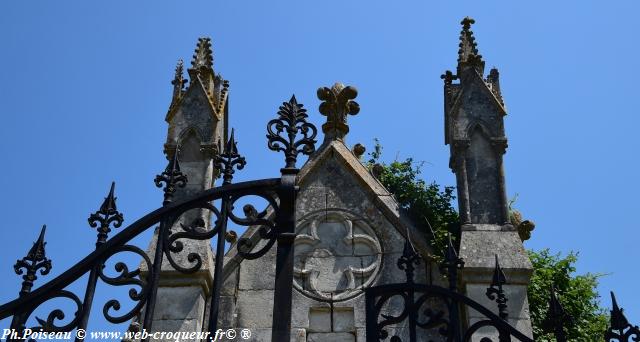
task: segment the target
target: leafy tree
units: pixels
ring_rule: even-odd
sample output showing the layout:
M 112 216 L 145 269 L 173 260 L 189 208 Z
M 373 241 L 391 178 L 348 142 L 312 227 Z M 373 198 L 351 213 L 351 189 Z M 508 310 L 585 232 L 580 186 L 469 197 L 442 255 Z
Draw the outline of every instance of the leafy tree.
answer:
M 427 232 L 433 231 L 433 236 L 429 232 L 430 242 L 435 251 L 443 252 L 446 248 L 448 241 L 448 235 L 450 230 L 455 232 L 459 229 L 450 228 L 458 223 L 459 219 L 457 211 L 452 207 L 452 202 L 455 198 L 455 187 L 441 187 L 434 182 L 428 183 L 419 178 L 422 163 L 415 163 L 410 157 L 403 161 L 394 161 L 388 164 L 381 162 L 382 148 L 376 138 L 374 151 L 370 153 L 371 159 L 366 163 L 383 185 L 393 194 L 400 205 L 405 209 L 411 218 L 419 227 L 420 231 Z
M 567 336 L 570 341 L 601 341 L 608 324 L 606 312 L 600 305 L 597 287 L 599 275 L 593 274 L 575 275 L 575 264 L 578 255 L 572 252 L 563 258 L 558 254 L 552 254 L 546 249 L 538 252 L 528 251 L 534 270 L 528 290 L 529 307 L 536 341 L 555 341 L 552 334 L 548 333 L 545 320 L 547 312 L 551 286 L 555 286 L 559 299 L 565 310 L 573 319 L 567 323 Z M 365 164 L 387 189 L 395 196 L 397 200 L 423 232 L 433 231 L 434 235 L 430 242 L 435 251 L 444 251 L 450 231 L 455 236 L 459 230 L 457 226 L 459 219 L 458 214 L 451 204 L 455 198 L 454 187 L 442 187 L 434 182 L 428 183 L 420 178 L 422 164 L 414 162 L 411 158 L 401 161 L 396 160 L 390 163 L 381 162 L 382 147 L 376 138 L 374 149 L 370 154 L 371 158 Z M 520 232 L 524 240 L 533 228 Z M 519 223 L 528 222 L 516 217 Z M 512 214 L 520 215 L 517 211 L 512 210 Z
M 574 265 L 577 260 L 577 254 L 572 252 L 563 257 L 559 254 L 552 254 L 547 248 L 540 251 L 528 251 L 534 270 L 528 290 L 529 305 L 536 341 L 555 341 L 552 334 L 548 333 L 545 323 L 551 286 L 555 286 L 558 297 L 566 313 L 573 318 L 566 325 L 567 337 L 569 341 L 602 341 L 604 333 L 608 326 L 608 316 L 605 310 L 600 306 L 598 294 L 596 290 L 598 279 L 601 275 L 588 273 L 583 275 L 575 275 L 576 270 Z

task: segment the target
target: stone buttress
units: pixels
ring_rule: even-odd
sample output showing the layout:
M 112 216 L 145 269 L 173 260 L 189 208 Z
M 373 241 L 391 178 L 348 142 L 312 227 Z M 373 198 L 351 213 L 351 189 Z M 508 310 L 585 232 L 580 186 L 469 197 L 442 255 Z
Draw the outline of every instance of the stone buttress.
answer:
M 494 68 L 484 78 L 484 62 L 478 52 L 476 42 L 470 29 L 473 19 L 465 18 L 462 22 L 457 71 L 455 75 L 449 71 L 444 74 L 445 132 L 445 144 L 450 145 L 450 166 L 456 177 L 461 225 L 460 256 L 466 262 L 462 274 L 463 288 L 468 296 L 489 308 L 495 308 L 496 304 L 488 299 L 485 293 L 493 278 L 496 254 L 506 276 L 507 283 L 504 287 L 508 298 L 508 320 L 514 327 L 531 336 L 531 325 L 526 291 L 532 271 L 532 267 L 517 231 L 509 219 L 509 208 L 506 194 L 503 158 L 507 145 L 503 119 L 506 113 L 500 89 L 498 70 Z M 472 324 L 481 318 L 476 311 L 467 312 L 468 323 Z M 495 331 L 486 330 L 486 336 L 495 335 Z

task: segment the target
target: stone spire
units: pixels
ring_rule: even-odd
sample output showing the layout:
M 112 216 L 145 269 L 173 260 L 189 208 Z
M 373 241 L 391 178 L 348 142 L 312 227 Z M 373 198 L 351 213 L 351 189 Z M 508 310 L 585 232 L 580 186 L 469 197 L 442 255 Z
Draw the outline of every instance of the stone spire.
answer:
M 213 54 L 211 46 L 211 39 L 207 37 L 200 37 L 198 41 L 192 60 L 191 64 L 192 66 L 189 70 L 190 75 L 193 75 L 194 73 L 198 73 L 202 74 L 206 72 L 213 74 Z
M 199 38 L 188 73 L 189 77 L 188 87 L 184 88 L 187 82 L 183 77 L 184 69 L 183 62 L 179 60 L 172 83 L 173 91 L 170 108 L 165 119 L 168 124 L 167 138 L 163 149 L 169 162 L 166 169 L 156 180 L 156 184 L 180 182 L 183 186 L 166 187 L 164 203 L 177 202 L 202 191 L 212 188 L 219 173 L 214 162 L 219 153 L 217 142 L 227 140 L 228 114 L 228 82 L 214 71 L 211 43 L 210 38 Z M 181 331 L 201 331 L 203 327 L 208 295 L 213 281 L 213 255 L 209 240 L 181 239 L 181 248 L 165 253 L 161 267 L 156 309 L 153 319 L 153 331 L 176 331 L 177 323 Z M 209 209 L 196 208 L 187 211 L 175 220 L 171 229 L 175 233 L 188 227 L 195 227 L 204 231 L 212 229 L 212 213 Z M 158 236 L 156 232 L 148 250 L 149 255 L 153 256 Z M 190 255 L 199 255 L 201 263 L 199 268 L 194 268 L 197 263 Z
M 167 115 L 165 119 L 169 124 L 169 130 L 165 147 L 165 153 L 170 156 L 178 144 L 182 145 L 183 140 L 189 135 L 194 135 L 201 145 L 198 149 L 212 157 L 215 153 L 217 140 L 227 141 L 228 116 L 227 107 L 229 82 L 213 70 L 213 56 L 210 38 L 199 38 L 191 62 L 191 66 L 188 70 L 189 82 L 183 77 L 184 67 L 182 60 L 178 61 L 172 82 L 173 88 L 173 94 Z M 185 89 L 186 82 L 190 85 Z
M 479 53 L 471 28 L 474 20 L 467 17 L 462 22 L 456 76 L 449 70 L 444 75 L 445 143 L 450 146 L 450 167 L 455 174 L 461 225 L 459 256 L 466 261 L 461 279 L 467 293 L 471 298 L 481 302 L 486 300 L 484 291 L 487 283 L 501 283 L 509 295 L 509 306 L 500 308 L 500 317 L 508 317 L 510 323 L 531 335 L 526 291 L 531 275 L 532 267 L 517 231 L 510 221 L 503 162 L 507 146 L 504 124 L 505 109 L 502 101 L 498 70 L 493 68 L 484 79 L 484 62 Z M 494 262 L 496 251 L 501 251 L 500 263 Z M 502 282 L 504 275 L 509 278 L 509 285 Z M 469 321 L 479 318 L 469 314 Z
M 340 83 L 335 83 L 331 88 L 323 87 L 318 89 L 317 94 L 318 98 L 323 101 L 318 108 L 321 114 L 327 116 L 327 122 L 321 126 L 325 137 L 324 142 L 328 142 L 334 140 L 340 140 L 344 141 L 345 136 L 349 131 L 349 127 L 347 124 L 347 115 L 355 115 L 359 113 L 360 109 L 359 104 L 352 100 L 357 97 L 357 88 L 350 86 L 345 86 Z
M 170 107 L 170 110 L 176 105 L 178 104 L 184 94 L 184 88 L 187 81 L 184 77 L 184 73 L 183 60 L 179 59 L 176 66 L 174 78 L 171 83 L 173 86 L 173 95 Z
M 461 22 L 462 28 L 460 35 L 460 40 L 458 54 L 458 74 L 460 74 L 462 69 L 467 66 L 473 66 L 481 75 L 484 71 L 484 62 L 481 55 L 478 53 L 477 44 L 471 30 L 471 25 L 475 23 L 475 20 L 469 17 L 465 17 Z

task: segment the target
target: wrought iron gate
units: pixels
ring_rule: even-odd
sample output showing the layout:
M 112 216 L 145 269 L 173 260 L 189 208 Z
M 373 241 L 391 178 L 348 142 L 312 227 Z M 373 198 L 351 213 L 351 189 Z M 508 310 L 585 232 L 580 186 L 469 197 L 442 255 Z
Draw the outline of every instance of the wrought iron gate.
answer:
M 494 272 L 492 282 L 486 291 L 486 296 L 491 300 L 496 302 L 498 314 L 458 291 L 458 270 L 464 267 L 464 262 L 458 257 L 450 238 L 440 271 L 448 278 L 448 288 L 434 285 L 416 284 L 414 280 L 415 266 L 419 264 L 421 259 L 407 239 L 402 255 L 397 262 L 398 268 L 405 271 L 406 279 L 405 283 L 388 284 L 367 288 L 365 292 L 366 314 L 366 342 L 388 341 L 393 342 L 415 342 L 424 340 L 418 338 L 418 328 L 425 330 L 434 329 L 441 340 L 449 342 L 469 342 L 473 341 L 490 342 L 494 340 L 479 330 L 483 328 L 491 330 L 489 334 L 500 342 L 518 341 L 527 342 L 535 341 L 519 331 L 508 323 L 507 300 L 503 286 L 507 284 L 507 280 L 496 255 Z M 630 324 L 617 304 L 614 294 L 611 292 L 612 304 L 610 326 L 603 336 L 594 339 L 608 341 L 640 341 L 640 329 Z M 563 308 L 556 295 L 555 289 L 552 287 L 549 298 L 549 308 L 545 323 L 547 331 L 553 334 L 557 342 L 568 342 L 565 327 L 573 320 Z M 385 313 L 385 306 L 395 297 L 401 298 L 403 305 L 399 313 Z M 476 321 L 468 323 L 464 318 L 464 312 L 471 309 L 485 317 Z M 444 304 L 442 308 L 436 308 L 428 303 L 434 298 Z
M 223 180 L 222 185 L 178 202 L 173 199 L 176 188 L 185 186 L 188 180 L 180 170 L 178 152 L 174 152 L 165 170 L 155 178 L 155 184 L 164 190 L 163 206 L 138 220 L 109 239 L 108 234 L 123 224 L 123 215 L 117 210 L 113 184 L 101 207 L 89 217 L 89 225 L 98 231 L 95 250 L 59 276 L 32 291 L 37 276 L 48 274 L 52 266 L 45 254 L 44 228 L 28 254 L 14 265 L 15 272 L 23 278 L 18 298 L 0 306 L 0 320 L 11 318 L 11 328 L 14 333 L 7 340 L 18 340 L 26 328 L 33 331 L 64 332 L 87 328 L 98 281 L 111 286 L 134 286 L 128 292 L 130 300 L 135 303 L 128 312 L 120 313 L 121 303 L 119 299 L 111 299 L 102 306 L 102 314 L 110 323 L 124 323 L 141 316 L 142 330 L 151 331 L 162 261 L 164 257 L 177 270 L 184 273 L 198 272 L 204 262 L 198 253 L 190 253 L 187 258 L 194 266 L 184 268 L 175 261 L 173 255 L 184 250 L 183 239 L 202 240 L 217 238 L 215 265 L 207 328 L 211 337 L 217 329 L 225 243 L 229 221 L 237 225 L 258 227 L 258 241 L 240 239 L 234 246 L 244 259 L 259 259 L 275 245 L 277 249 L 272 331 L 272 341 L 290 341 L 295 227 L 297 156 L 314 152 L 317 129 L 307 121 L 306 110 L 293 97 L 279 108 L 278 117 L 267 124 L 268 148 L 285 153 L 285 164 L 280 177 L 232 184 L 234 169 L 242 169 L 246 163 L 238 152 L 233 132 L 224 147 L 219 146 L 215 162 Z M 367 342 L 388 340 L 395 342 L 403 340 L 396 334 L 390 336 L 388 329 L 408 319 L 408 341 L 417 341 L 417 329 L 436 329 L 446 341 L 470 341 L 479 328 L 492 327 L 497 331 L 500 342 L 511 341 L 512 337 L 527 342 L 533 340 L 507 324 L 506 299 L 502 286 L 507 282 L 497 262 L 493 281 L 486 294 L 497 303 L 498 315 L 457 291 L 458 271 L 463 265 L 450 241 L 442 268 L 449 281 L 449 288 L 414 283 L 415 266 L 421 260 L 407 240 L 402 257 L 398 261 L 398 267 L 406 272 L 406 282 L 370 287 L 365 290 Z M 640 330 L 628 322 L 612 295 L 611 326 L 604 337 L 608 341 L 639 341 Z M 38 326 L 26 326 L 34 311 L 56 297 L 69 300 L 76 308 L 68 323 L 60 325 L 67 313 L 60 309 L 52 309 L 45 318 L 35 317 Z M 559 341 L 567 341 L 564 329 L 566 315 L 553 291 L 550 296 L 549 325 Z M 208 230 L 200 220 L 173 232 L 174 222 L 190 209 L 208 209 L 216 220 L 214 226 Z M 153 260 L 140 248 L 130 244 L 131 240 L 158 224 Z M 123 251 L 138 255 L 142 265 L 131 271 L 123 261 L 115 263 L 116 277 L 104 273 L 107 262 Z M 271 209 L 259 211 L 252 205 L 243 206 L 244 218 L 234 214 L 234 205 L 247 196 L 256 196 L 266 201 Z M 388 315 L 383 312 L 386 303 L 394 297 L 401 297 L 405 307 L 399 315 Z M 466 327 L 461 310 L 471 308 L 487 317 Z M 89 279 L 82 298 L 66 288 L 86 275 Z M 446 304 L 446 310 L 434 310 L 424 304 L 436 297 Z M 85 337 L 77 337 L 75 341 L 82 341 Z M 491 341 L 483 337 L 482 342 Z
M 244 259 L 258 259 L 277 244 L 277 255 L 273 315 L 272 341 L 288 341 L 290 336 L 293 268 L 293 243 L 295 236 L 295 217 L 297 161 L 298 154 L 311 154 L 315 149 L 317 128 L 307 121 L 306 109 L 293 97 L 279 108 L 278 117 L 267 123 L 268 149 L 285 153 L 285 162 L 280 178 L 268 179 L 232 184 L 234 169 L 242 169 L 247 162 L 239 155 L 233 133 L 224 148 L 220 145 L 214 162 L 223 179 L 222 185 L 200 193 L 180 202 L 174 202 L 173 195 L 178 187 L 184 187 L 188 180 L 180 170 L 178 152 L 174 152 L 166 169 L 155 178 L 155 184 L 164 190 L 163 206 L 143 217 L 108 240 L 108 233 L 123 224 L 123 215 L 117 210 L 113 184 L 100 209 L 89 217 L 89 224 L 98 230 L 96 250 L 59 276 L 33 291 L 37 271 L 44 276 L 51 270 L 51 261 L 45 256 L 44 243 L 45 226 L 27 256 L 15 263 L 15 272 L 23 277 L 23 283 L 17 299 L 0 306 L 0 320 L 11 317 L 11 329 L 17 333 L 8 340 L 17 340 L 34 311 L 43 304 L 55 298 L 67 298 L 77 307 L 70 322 L 58 326 L 66 314 L 60 309 L 54 309 L 43 319 L 35 316 L 38 326 L 28 327 L 33 331 L 66 332 L 87 327 L 98 280 L 113 286 L 134 286 L 129 292 L 129 299 L 136 304 L 127 313 L 118 313 L 121 307 L 119 299 L 108 300 L 102 309 L 104 317 L 111 323 L 129 322 L 135 316 L 142 317 L 142 330 L 151 331 L 162 261 L 164 257 L 177 270 L 184 273 L 194 273 L 202 267 L 203 259 L 196 253 L 188 254 L 188 260 L 194 265 L 186 268 L 174 261 L 173 254 L 184 250 L 183 239 L 208 240 L 217 237 L 216 254 L 208 327 L 211 336 L 217 329 L 227 225 L 229 221 L 241 226 L 258 226 L 260 240 L 265 242 L 259 250 L 253 251 L 259 241 L 240 239 L 235 246 Z M 197 208 L 208 210 L 213 214 L 215 225 L 208 230 L 198 221 L 177 231 L 172 231 L 173 224 L 184 212 Z M 107 260 L 122 252 L 136 253 L 141 259 L 141 266 L 131 271 L 124 262 L 115 263 L 116 277 L 105 275 L 104 270 Z M 129 244 L 130 240 L 159 223 L 153 260 L 139 247 Z M 243 206 L 244 218 L 233 213 L 234 204 L 248 195 L 265 199 L 272 212 L 260 211 L 250 204 Z M 83 298 L 65 288 L 86 274 L 90 275 Z M 219 201 L 218 207 L 213 201 Z

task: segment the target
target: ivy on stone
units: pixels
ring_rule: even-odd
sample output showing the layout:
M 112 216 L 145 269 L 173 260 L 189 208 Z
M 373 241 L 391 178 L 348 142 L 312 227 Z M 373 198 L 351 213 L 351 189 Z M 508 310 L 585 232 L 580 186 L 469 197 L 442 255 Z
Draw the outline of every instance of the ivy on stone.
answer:
M 442 187 L 434 182 L 428 183 L 420 178 L 422 163 L 415 162 L 412 158 L 408 158 L 403 161 L 394 161 L 387 163 L 381 161 L 382 147 L 376 138 L 373 152 L 369 153 L 371 158 L 365 163 L 383 185 L 393 194 L 400 205 L 407 213 L 414 223 L 418 225 L 418 229 L 426 234 L 435 252 L 434 258 L 439 261 L 444 254 L 448 241 L 448 233 L 453 232 L 453 240 L 457 238 L 459 215 L 451 204 L 455 198 L 455 188 L 450 186 Z

